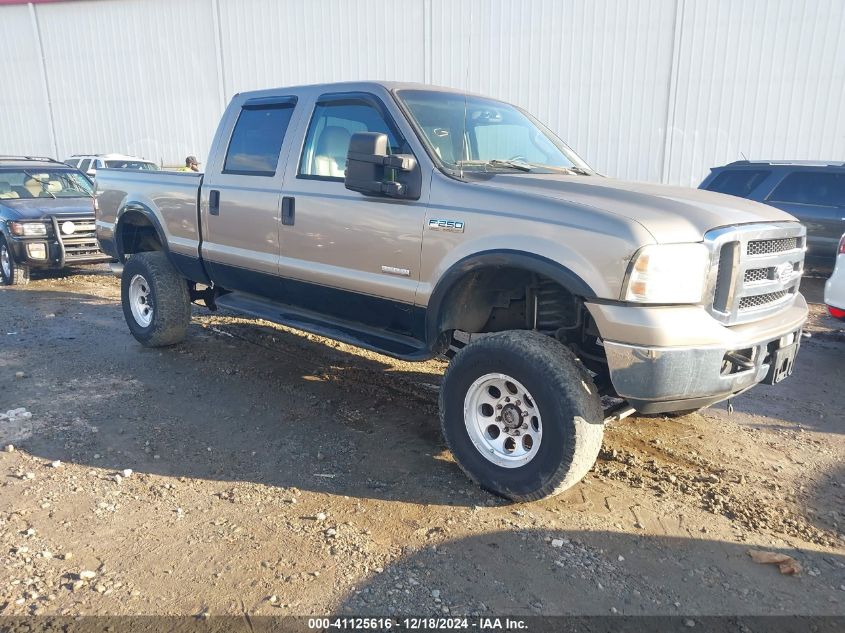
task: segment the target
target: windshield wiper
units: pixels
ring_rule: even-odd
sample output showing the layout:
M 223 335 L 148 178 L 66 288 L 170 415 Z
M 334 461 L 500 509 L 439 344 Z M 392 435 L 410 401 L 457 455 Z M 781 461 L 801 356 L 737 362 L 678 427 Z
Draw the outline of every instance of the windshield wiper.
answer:
M 580 175 L 589 176 L 593 175 L 593 173 L 581 167 L 577 166 L 571 166 L 567 168 L 570 171 Z
M 503 166 L 513 168 L 521 171 L 528 172 L 532 170 L 532 166 L 526 163 L 509 160 L 494 159 L 487 161 L 487 164 L 496 167 Z

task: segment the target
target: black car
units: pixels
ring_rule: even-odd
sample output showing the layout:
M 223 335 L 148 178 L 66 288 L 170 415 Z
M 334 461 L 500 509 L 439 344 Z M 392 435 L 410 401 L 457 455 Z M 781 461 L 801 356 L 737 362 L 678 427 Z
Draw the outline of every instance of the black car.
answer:
M 20 157 L 0 157 L 0 281 L 6 285 L 28 283 L 31 268 L 59 269 L 67 265 L 105 262 L 113 260 L 101 251 L 96 240 L 94 210 L 94 188 L 92 182 L 78 170 L 50 158 Z
M 699 188 L 751 199 L 780 208 L 796 217 L 807 227 L 808 237 L 807 259 L 832 266 L 835 259 L 840 238 L 845 231 L 845 163 L 838 162 L 786 161 L 752 161 L 744 160 L 711 169 L 711 173 L 701 184 Z

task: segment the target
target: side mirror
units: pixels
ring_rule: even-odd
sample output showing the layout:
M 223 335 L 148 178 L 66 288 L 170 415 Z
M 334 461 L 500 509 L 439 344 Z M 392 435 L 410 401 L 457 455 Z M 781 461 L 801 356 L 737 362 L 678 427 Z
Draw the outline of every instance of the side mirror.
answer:
M 347 162 L 344 182 L 347 189 L 367 195 L 377 195 L 407 199 L 419 199 L 421 190 L 421 174 L 415 156 L 408 154 L 389 154 L 387 134 L 372 132 L 360 132 L 352 135 L 347 155 Z

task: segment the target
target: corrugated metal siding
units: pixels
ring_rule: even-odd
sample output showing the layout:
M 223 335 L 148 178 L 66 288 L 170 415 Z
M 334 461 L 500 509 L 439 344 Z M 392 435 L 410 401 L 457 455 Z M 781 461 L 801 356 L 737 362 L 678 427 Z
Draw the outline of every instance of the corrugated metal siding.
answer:
M 0 154 L 34 154 L 51 156 L 55 153 L 52 138 L 48 100 L 42 75 L 42 68 L 37 37 L 32 24 L 29 7 L 17 5 L 0 8 L 0 75 L 3 87 L 0 91 Z
M 73 153 L 96 153 L 117 151 L 157 160 L 177 161 L 188 154 L 207 149 L 220 113 L 215 56 L 206 52 L 216 37 L 208 2 L 204 0 L 146 0 L 142 2 L 74 2 L 40 5 L 35 7 L 42 34 L 47 72 L 53 98 L 59 157 L 64 158 Z
M 569 2 L 534 0 L 523 2 L 476 0 L 456 3 L 449 0 L 432 0 L 432 81 L 502 98 L 525 108 L 547 124 L 595 168 L 605 173 L 643 180 L 659 180 L 662 157 L 662 129 L 665 124 L 673 35 L 674 0 L 637 0 L 623 3 L 615 0 L 580 0 Z
M 696 185 L 711 167 L 740 157 L 845 159 L 845 118 L 838 113 L 845 97 L 845 8 L 843 0 L 710 0 L 524 0 L 166 0 L 101 0 L 37 5 L 32 16 L 29 6 L 0 6 L 0 72 L 15 89 L 0 92 L 0 152 L 60 154 L 118 151 L 176 163 L 192 152 L 204 159 L 221 113 L 231 94 L 248 89 L 340 80 L 381 79 L 429 82 L 482 93 L 517 103 L 538 116 L 600 171 L 616 177 Z M 38 30 L 43 44 L 43 68 L 38 43 Z
M 415 0 L 288 0 L 220 0 L 219 5 L 226 94 L 277 86 L 374 79 L 424 82 L 424 65 L 423 2 Z
M 677 70 L 678 82 L 668 144 L 668 182 L 696 185 L 712 166 L 739 159 L 742 152 L 750 159 L 837 159 L 845 162 L 845 116 L 841 113 L 845 98 L 845 3 L 840 0 L 743 0 L 710 0 L 706 2 L 683 0 L 680 4 L 680 42 Z

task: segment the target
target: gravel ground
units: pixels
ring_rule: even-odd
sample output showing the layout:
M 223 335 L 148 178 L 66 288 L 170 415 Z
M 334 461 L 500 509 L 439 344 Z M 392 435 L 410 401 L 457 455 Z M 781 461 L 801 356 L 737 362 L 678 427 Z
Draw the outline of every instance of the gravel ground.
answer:
M 439 438 L 435 401 L 444 363 L 408 364 L 275 325 L 196 309 L 187 342 L 166 350 L 143 349 L 129 334 L 119 307 L 119 284 L 104 268 L 34 280 L 28 287 L 0 290 L 0 446 L 14 445 L 0 454 L 0 615 L 144 614 L 320 615 L 332 612 L 367 614 L 845 614 L 845 425 L 845 331 L 814 304 L 810 329 L 815 336 L 803 344 L 795 375 L 777 387 L 762 386 L 735 400 L 732 415 L 724 405 L 681 418 L 632 417 L 608 427 L 599 463 L 582 483 L 560 497 L 531 504 L 510 505 L 477 489 L 459 471 Z M 797 575 L 780 574 L 777 565 L 753 563 L 749 549 L 788 554 L 802 567 Z M 810 299 L 819 300 L 820 279 L 804 282 Z

